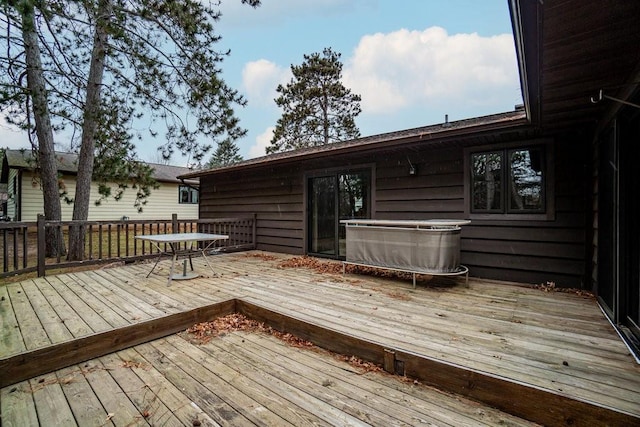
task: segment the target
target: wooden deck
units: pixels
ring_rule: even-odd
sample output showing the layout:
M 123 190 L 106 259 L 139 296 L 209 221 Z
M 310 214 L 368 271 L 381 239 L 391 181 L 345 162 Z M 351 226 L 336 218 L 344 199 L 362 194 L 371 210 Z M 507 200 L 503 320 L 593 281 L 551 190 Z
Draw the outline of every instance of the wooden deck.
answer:
M 636 425 L 640 419 L 640 368 L 592 299 L 574 294 L 550 293 L 524 287 L 470 279 L 470 287 L 426 283 L 412 290 L 411 281 L 315 272 L 305 268 L 278 268 L 285 255 L 253 253 L 220 255 L 211 261 L 220 276 L 165 283 L 169 262 L 162 261 L 160 273 L 144 278 L 152 265 L 140 264 L 26 280 L 0 287 L 0 405 L 2 425 L 149 425 L 192 425 L 195 417 L 204 425 L 466 425 L 527 424 L 527 422 L 477 402 L 435 390 L 425 385 L 431 383 L 479 401 L 499 402 L 501 409 L 517 414 L 523 413 L 519 403 L 528 405 L 524 413 L 541 414 L 528 419 L 549 424 L 607 423 Z M 170 328 L 183 322 L 231 309 L 228 301 L 242 301 L 251 317 L 264 317 L 287 329 L 286 319 L 294 319 L 291 329 L 343 350 L 360 340 L 369 344 L 352 348 L 355 355 L 377 345 L 393 356 L 394 368 L 419 378 L 418 383 L 383 373 L 358 374 L 355 368 L 323 352 L 295 348 L 265 334 L 232 332 L 205 345 L 193 345 Z M 13 376 L 16 369 L 41 369 L 43 364 L 28 368 L 29 360 L 57 360 L 53 348 L 65 348 L 71 366 L 23 379 Z M 123 338 L 145 333 L 148 339 L 164 336 L 163 329 L 172 335 L 124 349 Z M 99 342 L 115 351 L 79 363 L 74 354 L 90 354 Z M 196 271 L 208 272 L 202 260 L 195 259 Z M 585 419 L 580 416 L 585 407 L 597 409 Z M 519 402 L 509 409 L 508 399 Z M 575 414 L 563 409 L 577 407 Z

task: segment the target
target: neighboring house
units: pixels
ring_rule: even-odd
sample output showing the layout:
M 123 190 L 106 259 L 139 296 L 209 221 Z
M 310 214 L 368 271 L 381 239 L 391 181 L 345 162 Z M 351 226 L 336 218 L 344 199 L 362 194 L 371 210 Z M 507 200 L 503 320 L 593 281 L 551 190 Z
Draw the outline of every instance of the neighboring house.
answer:
M 150 164 L 154 169 L 154 176 L 160 187 L 152 191 L 142 212 L 138 212 L 134 204 L 136 190 L 131 188 L 126 189 L 123 197 L 118 202 L 111 197 L 104 200 L 98 206 L 93 202 L 99 198 L 98 184 L 92 186 L 88 220 L 119 220 L 125 217 L 131 220 L 170 219 L 174 212 L 182 219 L 198 219 L 198 179 L 178 180 L 178 175 L 190 172 L 190 168 L 156 164 Z M 43 196 L 38 173 L 35 170 L 31 150 L 6 150 L 0 175 L 0 183 L 7 184 L 7 216 L 14 221 L 35 221 L 38 214 L 43 214 Z M 77 155 L 70 153 L 56 153 L 57 166 L 60 176 L 60 181 L 66 190 L 70 199 L 74 197 L 77 171 Z M 63 220 L 72 220 L 73 205 L 61 200 Z
M 0 183 L 0 220 L 6 220 L 7 216 L 7 200 L 8 202 L 7 184 L 5 183 Z
M 640 1 L 612 0 L 608 2 L 509 0 L 524 101 L 523 110 L 373 136 L 322 147 L 275 154 L 226 167 L 186 174 L 184 178 L 200 178 L 200 218 L 257 214 L 257 249 L 342 259 L 344 231 L 338 220 L 348 217 L 384 219 L 419 219 L 448 218 L 471 219 L 471 224 L 462 228 L 461 260 L 472 276 L 536 284 L 549 282 L 596 292 L 601 306 L 632 344 L 640 339 L 640 109 L 640 24 Z

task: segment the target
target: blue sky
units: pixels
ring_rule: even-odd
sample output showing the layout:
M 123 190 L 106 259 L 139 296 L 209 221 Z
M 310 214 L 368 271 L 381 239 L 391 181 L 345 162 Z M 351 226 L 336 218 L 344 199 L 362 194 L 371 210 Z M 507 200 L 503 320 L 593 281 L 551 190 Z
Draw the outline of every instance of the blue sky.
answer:
M 220 52 L 230 48 L 231 54 L 221 65 L 225 81 L 247 98 L 248 105 L 235 111 L 249 134 L 237 143 L 244 159 L 264 155 L 264 147 L 269 143 L 273 127 L 281 114 L 274 101 L 276 85 L 290 81 L 290 65 L 303 63 L 303 55 L 321 51 L 327 46 L 342 54 L 344 85 L 362 96 L 362 112 L 355 121 L 363 136 L 389 132 L 443 122 L 446 113 L 451 121 L 512 110 L 522 102 L 511 28 L 506 0 L 262 0 L 263 5 L 256 9 L 241 4 L 240 0 L 223 0 L 221 7 L 223 15 L 216 27 L 222 38 L 217 47 Z M 158 159 L 156 149 L 159 141 L 137 142 L 139 158 L 152 162 Z M 12 148 L 26 145 L 23 137 L 0 127 L 0 144 Z M 174 155 L 172 164 L 185 164 L 188 160 Z

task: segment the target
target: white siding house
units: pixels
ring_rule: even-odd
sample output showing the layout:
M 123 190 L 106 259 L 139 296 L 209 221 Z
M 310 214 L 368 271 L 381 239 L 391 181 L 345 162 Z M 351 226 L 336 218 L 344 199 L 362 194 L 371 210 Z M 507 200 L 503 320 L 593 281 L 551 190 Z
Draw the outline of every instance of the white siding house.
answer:
M 136 190 L 131 188 L 126 189 L 122 198 L 118 202 L 112 198 L 104 199 L 98 206 L 93 202 L 99 198 L 98 185 L 92 185 L 91 195 L 92 199 L 89 210 L 88 220 L 118 220 L 126 217 L 131 220 L 168 219 L 175 213 L 182 219 L 198 219 L 198 180 L 187 180 L 183 182 L 175 177 L 191 172 L 190 168 L 156 164 L 149 164 L 154 170 L 154 176 L 160 187 L 152 190 L 142 212 L 138 212 L 134 204 Z M 38 173 L 34 169 L 30 150 L 6 150 L 0 175 L 0 183 L 7 183 L 7 216 L 13 221 L 35 221 L 38 214 L 43 214 L 43 196 Z M 73 199 L 75 193 L 77 156 L 69 153 L 56 153 L 61 184 L 66 188 L 68 198 Z M 62 200 L 62 220 L 72 220 L 73 205 Z

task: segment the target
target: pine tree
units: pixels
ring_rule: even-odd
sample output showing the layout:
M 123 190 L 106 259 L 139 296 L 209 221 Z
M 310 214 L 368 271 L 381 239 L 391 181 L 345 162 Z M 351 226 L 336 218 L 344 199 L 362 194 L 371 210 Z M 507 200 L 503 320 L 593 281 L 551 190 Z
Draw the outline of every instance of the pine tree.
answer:
M 281 95 L 274 100 L 278 106 L 283 109 L 283 115 L 277 122 L 271 144 L 267 149 L 267 153 L 272 153 L 313 146 L 317 146 L 360 137 L 360 133 L 355 123 L 355 118 L 361 111 L 360 104 L 361 96 L 354 94 L 341 83 L 342 71 L 341 55 L 330 48 L 325 48 L 322 53 L 314 53 L 310 55 L 304 55 L 304 62 L 298 66 L 291 65 L 293 78 L 286 86 L 278 85 L 277 92 Z
M 166 127 L 165 142 L 159 148 L 166 159 L 177 150 L 199 162 L 210 148 L 199 136 L 211 141 L 234 140 L 247 134 L 234 114 L 233 106 L 245 106 L 246 100 L 222 80 L 219 65 L 228 53 L 221 53 L 213 49 L 221 37 L 213 30 L 220 13 L 200 0 L 13 0 L 0 2 L 0 43 L 3 47 L 0 57 L 0 110 L 15 124 L 28 131 L 41 173 L 46 220 L 61 220 L 61 209 L 54 149 L 54 133 L 65 128 L 72 128 L 79 139 L 68 144 L 78 153 L 78 172 L 73 214 L 73 220 L 87 220 L 91 181 L 100 183 L 100 197 L 107 197 L 112 191 L 106 183 L 113 179 L 118 184 L 117 197 L 134 177 L 138 208 L 144 204 L 154 185 L 150 169 L 136 160 L 133 136 L 144 137 L 133 130 L 132 121 L 143 116 Z M 81 231 L 70 230 L 70 259 L 81 259 L 84 243 Z M 260 0 L 240 0 L 255 7 Z M 148 135 L 156 136 L 155 126 L 150 126 Z M 47 248 L 50 255 L 61 248 Z
M 233 141 L 228 140 L 224 140 L 219 143 L 216 150 L 207 164 L 208 168 L 227 166 L 237 163 L 243 160 L 239 153 L 239 148 L 235 145 Z

